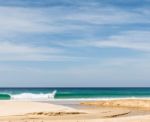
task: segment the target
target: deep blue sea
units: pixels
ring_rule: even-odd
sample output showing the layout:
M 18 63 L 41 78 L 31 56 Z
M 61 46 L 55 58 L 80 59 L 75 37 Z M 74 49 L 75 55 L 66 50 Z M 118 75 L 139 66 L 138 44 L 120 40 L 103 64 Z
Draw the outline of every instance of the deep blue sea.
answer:
M 0 99 L 3 100 L 81 100 L 85 99 L 89 100 L 96 99 L 108 99 L 133 98 L 150 98 L 150 88 L 0 88 Z

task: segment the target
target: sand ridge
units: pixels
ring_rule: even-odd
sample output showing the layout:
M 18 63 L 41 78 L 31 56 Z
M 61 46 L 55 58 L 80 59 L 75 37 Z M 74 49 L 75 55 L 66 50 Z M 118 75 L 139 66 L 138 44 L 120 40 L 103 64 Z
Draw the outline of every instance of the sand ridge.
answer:
M 83 102 L 80 104 L 84 105 L 95 106 L 112 107 L 119 107 L 130 108 L 145 109 L 149 109 L 150 111 L 150 100 L 135 99 L 124 99 L 120 100 L 109 100 L 99 101 L 95 101 Z

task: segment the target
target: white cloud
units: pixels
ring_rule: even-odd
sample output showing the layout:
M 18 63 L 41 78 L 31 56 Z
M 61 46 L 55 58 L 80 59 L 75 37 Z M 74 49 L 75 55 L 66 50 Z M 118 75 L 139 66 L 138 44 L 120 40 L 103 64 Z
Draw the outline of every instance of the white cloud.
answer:
M 53 61 L 57 62 L 68 61 L 76 61 L 80 59 L 77 57 L 73 57 L 67 56 L 63 55 L 65 56 L 57 55 L 53 55 L 39 54 L 19 54 L 21 55 L 16 54 L 12 55 L 13 54 L 9 54 L 5 55 L 0 55 L 0 61 Z
M 89 47 L 108 48 L 123 48 L 135 50 L 140 51 L 146 52 L 150 52 L 150 31 L 144 31 L 140 30 L 142 31 L 127 31 L 119 33 L 115 35 L 109 36 L 105 39 L 97 39 L 97 37 L 93 37 L 92 39 L 85 38 L 81 40 L 75 40 L 70 42 L 68 41 L 62 41 L 55 43 L 57 44 L 66 47 L 80 47 L 84 48 Z
M 44 8 L 30 8 L 12 7 L 0 7 L 0 32 L 1 36 L 9 36 L 9 34 L 18 34 L 22 32 L 25 33 L 60 33 L 65 31 L 76 30 L 85 29 L 79 25 L 70 24 L 66 23 L 65 16 L 66 13 L 67 15 L 67 11 L 63 10 L 64 9 L 60 7 Z
M 148 10 L 146 9 L 136 9 L 133 11 L 128 11 L 121 9 L 111 7 L 109 8 L 105 8 L 101 6 L 102 7 L 97 6 L 94 6 L 90 7 L 82 7 L 73 13 L 66 16 L 66 19 L 76 21 L 74 20 L 78 21 L 85 22 L 93 24 L 122 24 L 139 23 L 150 23 L 150 12 L 144 12 Z
M 0 46 L 0 61 L 64 61 L 76 59 L 75 57 L 71 57 L 64 54 L 64 50 L 56 48 L 44 47 L 37 47 L 29 45 L 25 45 L 10 43 L 2 43 L 1 41 Z
M 7 42 L 0 42 L 0 54 L 2 53 L 6 54 L 9 53 L 13 54 L 14 53 L 22 54 L 20 53 L 24 54 L 33 53 L 47 53 L 51 54 L 55 53 L 54 54 L 63 52 L 63 50 L 55 48 L 42 47 L 38 47 L 20 44 L 11 43 Z
M 91 25 L 92 27 L 90 31 L 88 27 L 92 24 L 118 24 L 141 23 L 150 23 L 149 15 L 150 13 L 146 10 L 140 9 L 142 10 L 135 10 L 135 12 L 127 11 L 121 9 L 115 8 L 106 8 L 93 5 L 87 7 L 83 6 L 78 7 L 76 11 L 69 8 L 63 7 L 39 8 L 35 8 L 9 7 L 0 7 L 0 41 L 4 37 L 8 37 L 12 34 L 19 36 L 19 32 L 32 33 L 58 33 L 69 32 L 73 34 L 75 32 L 70 30 L 79 30 L 78 32 L 79 36 L 85 34 L 79 32 L 85 32 L 92 31 L 96 32 L 95 27 Z M 52 40 L 46 40 L 49 41 L 53 41 L 53 45 L 54 44 L 69 47 L 79 46 L 84 47 L 89 47 L 87 46 L 96 47 L 110 47 L 125 48 L 137 50 L 150 52 L 150 43 L 149 39 L 150 31 L 126 31 L 128 32 L 123 32 L 117 35 L 111 36 L 104 40 L 99 40 L 93 36 L 93 40 L 87 38 L 89 33 L 87 33 L 86 37 L 78 40 L 55 42 Z M 42 47 L 33 46 L 29 46 L 27 40 L 25 45 L 18 45 L 10 43 L 0 43 L 0 60 L 53 60 L 51 59 L 58 60 L 67 60 L 70 58 L 67 56 L 62 54 L 59 49 Z M 83 26 L 82 23 L 83 23 L 88 26 Z M 72 56 L 70 60 L 74 59 Z M 42 44 L 42 39 L 41 42 Z M 7 41 L 2 41 L 5 42 Z M 12 54 L 14 55 L 9 55 Z
M 125 48 L 136 50 L 150 52 L 150 32 L 148 31 L 127 31 L 129 32 L 125 32 L 118 35 L 112 36 L 105 40 L 94 41 L 90 41 L 88 44 L 92 46 L 99 47 L 110 47 Z
M 72 10 L 72 8 L 62 7 L 41 8 L 37 8 L 9 7 L 0 7 L 0 28 L 1 26 L 0 35 L 5 34 L 8 36 L 9 33 L 27 32 L 28 33 L 34 32 L 35 33 L 47 32 L 52 33 L 61 33 L 65 31 L 69 32 L 72 30 L 85 31 L 85 33 L 88 29 L 86 28 L 91 25 L 88 24 L 119 24 L 140 23 L 150 23 L 150 12 L 147 12 L 147 9 L 138 9 L 133 12 L 134 11 L 126 11 L 122 9 L 114 8 L 106 8 L 93 5 L 94 6 L 81 6 L 76 8 L 76 10 Z M 83 23 L 88 26 L 83 26 L 82 23 Z

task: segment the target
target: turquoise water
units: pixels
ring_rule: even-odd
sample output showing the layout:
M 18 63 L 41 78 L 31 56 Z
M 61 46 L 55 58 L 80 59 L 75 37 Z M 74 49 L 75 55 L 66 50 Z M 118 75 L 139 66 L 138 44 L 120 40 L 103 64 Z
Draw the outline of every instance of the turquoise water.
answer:
M 45 100 L 56 99 L 94 99 L 103 99 L 122 98 L 150 98 L 150 88 L 0 88 L 0 99 L 3 100 L 17 99 L 37 99 Z M 52 93 L 53 91 L 57 91 L 55 95 L 55 92 L 53 97 Z

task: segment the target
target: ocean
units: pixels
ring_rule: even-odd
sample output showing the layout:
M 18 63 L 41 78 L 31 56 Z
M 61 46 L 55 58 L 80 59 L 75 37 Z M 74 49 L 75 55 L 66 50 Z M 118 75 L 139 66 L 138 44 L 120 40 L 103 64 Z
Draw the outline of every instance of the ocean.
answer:
M 132 98 L 150 98 L 150 88 L 0 88 L 0 100 L 34 100 L 41 101 L 60 100 L 89 100 L 109 99 L 113 99 Z

